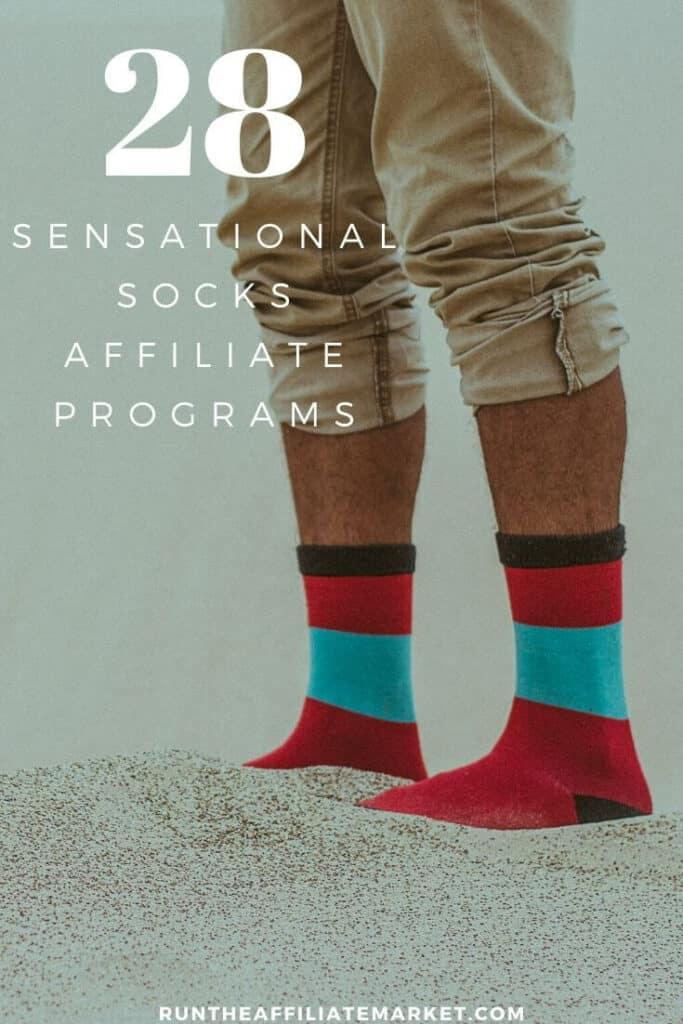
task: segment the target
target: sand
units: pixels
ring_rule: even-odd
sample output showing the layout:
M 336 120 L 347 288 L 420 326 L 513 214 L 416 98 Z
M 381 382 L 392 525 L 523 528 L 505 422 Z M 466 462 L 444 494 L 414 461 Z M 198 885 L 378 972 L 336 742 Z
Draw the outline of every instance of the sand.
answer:
M 317 768 L 291 772 L 263 772 L 185 753 L 171 752 L 109 759 L 0 776 L 0 1008 L 3 1024 L 140 1024 L 159 1020 L 159 1007 L 300 1005 L 461 1006 L 524 1006 L 524 1019 L 535 1024 L 630 1022 L 677 1024 L 683 1019 L 680 937 L 683 933 L 681 816 L 671 815 L 532 833 L 489 832 L 359 808 L 353 803 L 386 787 L 389 778 L 341 769 Z

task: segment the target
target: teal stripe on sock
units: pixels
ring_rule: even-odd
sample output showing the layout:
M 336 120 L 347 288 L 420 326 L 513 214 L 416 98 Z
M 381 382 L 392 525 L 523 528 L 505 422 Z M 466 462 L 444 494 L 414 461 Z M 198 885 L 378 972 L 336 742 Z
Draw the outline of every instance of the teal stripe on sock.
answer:
M 308 696 L 353 712 L 389 721 L 402 722 L 414 722 L 415 718 L 411 682 L 410 635 L 368 635 L 313 628 L 311 633 L 311 673 Z
M 623 686 L 621 651 L 622 640 L 621 623 L 592 628 L 557 628 L 532 626 L 515 623 L 517 654 L 517 697 L 572 710 L 623 720 L 628 717 Z

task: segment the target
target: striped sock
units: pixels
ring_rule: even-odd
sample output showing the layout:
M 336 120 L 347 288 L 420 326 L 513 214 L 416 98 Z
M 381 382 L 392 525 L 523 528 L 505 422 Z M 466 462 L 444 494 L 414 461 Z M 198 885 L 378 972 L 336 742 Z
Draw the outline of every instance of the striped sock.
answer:
M 415 554 L 412 544 L 360 546 L 301 546 L 298 550 L 299 566 L 304 578 L 310 636 L 310 674 L 307 694 L 299 721 L 289 738 L 274 751 L 247 764 L 252 767 L 284 769 L 320 765 L 339 765 L 416 780 L 426 777 L 413 706 L 411 671 L 412 586 Z
M 624 695 L 621 648 L 623 527 L 599 534 L 561 537 L 527 537 L 498 534 L 499 550 L 506 574 L 515 631 L 518 677 L 512 710 L 504 732 L 491 753 L 476 763 L 414 785 L 388 791 L 365 804 L 379 809 L 417 814 L 474 826 L 503 829 L 551 827 L 651 813 L 650 796 L 633 743 Z

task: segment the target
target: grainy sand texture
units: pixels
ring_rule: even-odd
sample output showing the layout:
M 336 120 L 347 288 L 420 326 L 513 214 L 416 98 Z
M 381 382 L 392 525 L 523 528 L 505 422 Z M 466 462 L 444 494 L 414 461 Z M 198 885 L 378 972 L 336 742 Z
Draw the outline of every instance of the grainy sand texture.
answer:
M 159 1020 L 159 1006 L 396 1005 L 524 1006 L 524 1020 L 536 1024 L 623 1022 L 627 1024 L 678 1024 L 683 1019 L 681 953 L 683 929 L 681 818 L 673 815 L 532 833 L 488 832 L 359 808 L 354 802 L 386 788 L 388 778 L 330 767 L 278 773 L 246 769 L 191 754 L 173 752 L 108 759 L 0 776 L 0 1018 L 4 1024 L 142 1024 Z

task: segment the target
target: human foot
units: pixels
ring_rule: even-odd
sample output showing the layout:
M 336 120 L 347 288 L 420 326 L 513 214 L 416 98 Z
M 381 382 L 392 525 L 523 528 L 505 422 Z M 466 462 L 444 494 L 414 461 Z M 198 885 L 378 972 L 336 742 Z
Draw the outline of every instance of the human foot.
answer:
M 623 527 L 600 533 L 568 536 L 534 536 L 498 535 L 499 550 L 505 569 L 515 632 L 517 672 L 516 695 L 506 729 L 491 754 L 476 762 L 412 786 L 383 793 L 365 806 L 490 828 L 542 828 L 651 813 L 651 798 L 633 743 L 623 685 L 621 648 Z
M 634 748 L 629 722 L 556 708 L 515 697 L 507 727 L 491 753 L 477 762 L 411 785 L 391 788 L 361 805 L 379 810 L 419 815 L 460 824 L 491 829 L 531 829 L 555 827 L 652 813 L 649 791 Z
M 247 767 L 285 769 L 321 765 L 338 765 L 415 780 L 426 777 L 413 706 L 410 658 L 414 548 L 406 543 L 365 546 L 300 546 L 299 565 L 304 577 L 310 632 L 311 667 L 307 697 L 298 723 L 287 741 L 269 754 L 248 762 Z
M 298 723 L 289 738 L 271 753 L 247 763 L 247 767 L 278 769 L 298 768 L 319 765 L 334 765 L 381 773 L 411 780 L 424 779 L 427 775 L 422 757 L 416 723 L 391 722 L 359 714 L 307 697 Z

